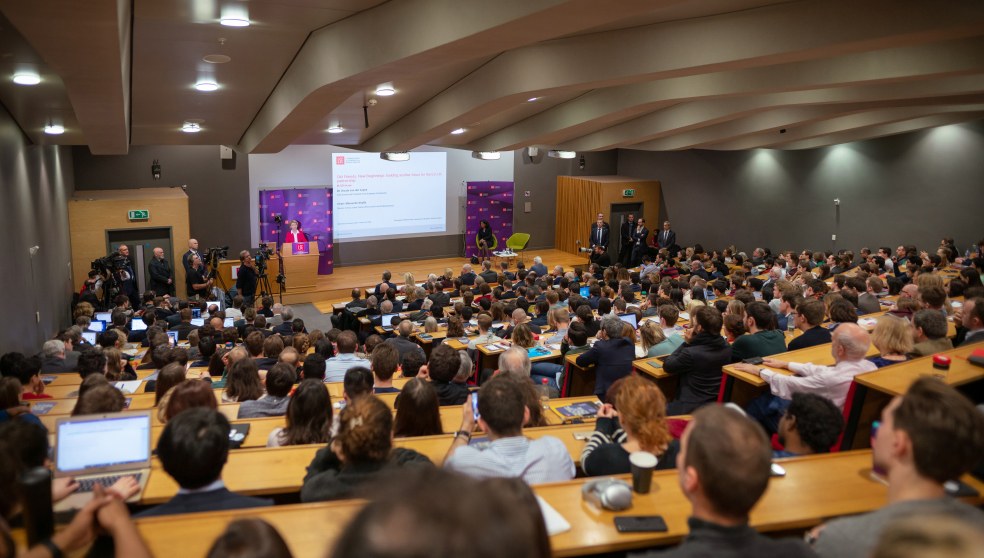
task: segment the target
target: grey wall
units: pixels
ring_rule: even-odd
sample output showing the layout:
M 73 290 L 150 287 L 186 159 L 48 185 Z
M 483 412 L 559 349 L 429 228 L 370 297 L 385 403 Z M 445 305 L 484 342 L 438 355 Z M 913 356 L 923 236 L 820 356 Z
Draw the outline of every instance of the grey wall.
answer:
M 579 168 L 580 153 L 576 159 L 561 159 L 546 157 L 546 150 L 540 149 L 535 157 L 529 157 L 528 150 L 516 150 L 514 178 L 515 185 L 513 232 L 529 233 L 531 237 L 528 247 L 532 249 L 553 249 L 555 241 L 557 176 L 616 175 L 618 155 L 616 150 L 600 152 L 584 152 L 585 166 L 583 170 Z M 531 213 L 525 213 L 525 202 L 531 202 Z M 526 191 L 530 191 L 530 197 L 525 196 Z
M 618 174 L 661 180 L 665 211 L 682 247 L 700 243 L 709 250 L 734 244 L 746 253 L 760 245 L 774 250 L 845 249 L 913 244 L 922 249 L 936 248 L 943 236 L 952 236 L 961 252 L 984 236 L 981 208 L 984 203 L 984 122 L 979 121 L 813 150 L 786 151 L 772 150 L 734 151 L 695 150 L 668 152 L 618 150 Z M 842 200 L 837 209 L 834 198 Z
M 70 324 L 73 287 L 71 279 L 71 243 L 68 220 L 67 203 L 73 192 L 72 151 L 71 147 L 33 146 L 6 110 L 0 105 L 0 206 L 2 213 L 0 220 L 0 239 L 4 252 L 4 261 L 0 269 L 0 291 L 4 296 L 5 319 L 0 320 L 0 353 L 15 351 L 33 354 L 39 351 L 44 341 Z M 32 258 L 30 248 L 40 247 Z
M 250 237 L 249 173 L 247 156 L 236 153 L 233 160 L 221 160 L 219 146 L 130 146 L 128 155 L 92 155 L 86 145 L 73 148 L 75 185 L 77 190 L 103 190 L 172 187 L 187 185 L 191 237 L 199 240 L 202 249 L 229 244 L 232 257 L 241 250 L 251 248 Z M 161 180 L 152 180 L 151 167 L 154 158 L 160 162 L 162 169 Z M 174 246 L 175 255 L 183 253 L 188 249 L 183 246 Z

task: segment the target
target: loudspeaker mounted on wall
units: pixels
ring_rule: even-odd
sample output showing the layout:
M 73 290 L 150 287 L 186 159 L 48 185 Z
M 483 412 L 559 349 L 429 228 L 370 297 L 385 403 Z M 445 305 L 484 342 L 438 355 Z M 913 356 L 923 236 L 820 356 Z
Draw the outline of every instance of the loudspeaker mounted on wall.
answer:
M 538 148 L 536 147 L 528 147 L 528 156 L 533 157 L 537 156 L 538 152 Z
M 233 152 L 232 148 L 220 144 L 220 159 L 226 160 L 233 158 Z

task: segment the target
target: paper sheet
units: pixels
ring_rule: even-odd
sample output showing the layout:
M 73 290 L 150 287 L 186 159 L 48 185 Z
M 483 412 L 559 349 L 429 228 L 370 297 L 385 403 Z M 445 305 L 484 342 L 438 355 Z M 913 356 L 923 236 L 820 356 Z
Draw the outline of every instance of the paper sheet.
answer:
M 541 510 L 541 514 L 543 515 L 548 535 L 552 536 L 571 530 L 571 524 L 545 500 L 537 494 L 536 498 Z
M 128 381 L 114 382 L 112 385 L 126 394 L 130 394 L 137 393 L 141 384 L 144 380 L 136 380 L 132 381 Z

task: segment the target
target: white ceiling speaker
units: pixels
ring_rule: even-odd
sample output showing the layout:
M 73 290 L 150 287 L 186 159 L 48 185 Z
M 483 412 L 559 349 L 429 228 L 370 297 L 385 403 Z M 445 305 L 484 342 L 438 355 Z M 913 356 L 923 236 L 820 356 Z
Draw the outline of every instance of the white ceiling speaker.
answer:
M 572 159 L 576 157 L 576 151 L 551 150 L 547 152 L 549 157 L 565 159 Z
M 410 152 L 382 152 L 380 155 L 381 159 L 394 162 L 407 161 L 410 159 Z
M 207 55 L 203 57 L 203 61 L 213 64 L 226 63 L 232 60 L 230 56 L 219 54 L 213 54 L 211 55 Z
M 528 147 L 528 154 L 530 157 L 534 157 L 538 155 L 538 148 L 536 147 Z
M 496 160 L 500 159 L 500 153 L 496 151 L 473 151 L 471 154 L 472 158 L 483 160 Z
M 65 130 L 63 126 L 59 125 L 55 125 L 45 125 L 44 131 L 46 134 L 57 135 L 63 134 Z

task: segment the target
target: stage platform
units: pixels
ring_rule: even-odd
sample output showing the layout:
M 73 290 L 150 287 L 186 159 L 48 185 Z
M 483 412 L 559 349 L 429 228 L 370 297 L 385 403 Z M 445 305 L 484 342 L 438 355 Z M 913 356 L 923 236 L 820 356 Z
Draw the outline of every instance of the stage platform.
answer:
M 291 289 L 289 269 L 285 270 L 287 277 L 287 289 L 283 295 L 283 304 L 314 303 L 322 313 L 331 313 L 330 303 L 351 300 L 350 291 L 356 287 L 363 288 L 379 284 L 383 271 L 388 270 L 392 273 L 391 282 L 401 286 L 404 282 L 404 273 L 412 273 L 417 284 L 424 281 L 431 272 L 441 276 L 446 268 L 451 268 L 456 276 L 460 275 L 462 266 L 468 262 L 468 258 L 460 257 L 442 258 L 335 268 L 333 274 L 318 277 L 318 282 L 316 288 Z M 589 262 L 587 258 L 554 249 L 546 250 L 528 250 L 522 260 L 528 270 L 533 264 L 533 258 L 537 256 L 541 257 L 545 266 L 551 271 L 555 265 L 562 265 L 566 270 L 580 265 L 586 270 Z M 515 272 L 515 259 L 509 270 Z

